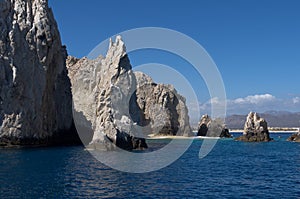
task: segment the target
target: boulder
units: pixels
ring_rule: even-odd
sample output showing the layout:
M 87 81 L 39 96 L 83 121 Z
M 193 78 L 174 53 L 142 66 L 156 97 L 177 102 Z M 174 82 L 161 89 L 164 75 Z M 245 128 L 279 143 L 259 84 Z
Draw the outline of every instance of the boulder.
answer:
M 298 142 L 300 142 L 300 129 L 299 132 L 292 135 L 287 139 L 287 141 Z
M 0 142 L 2 146 L 19 145 L 43 145 L 64 143 L 68 144 L 80 142 L 73 127 L 72 112 L 72 98 L 69 79 L 67 73 L 65 62 L 67 54 L 65 46 L 62 46 L 58 28 L 52 12 L 48 5 L 48 1 L 32 0 L 12 1 L 14 0 L 2 0 L 0 3 L 0 24 L 1 28 L 0 41 Z
M 269 135 L 268 127 L 267 122 L 256 113 L 254 112 L 250 112 L 247 117 L 244 127 L 244 130 L 243 135 L 235 139 L 239 141 L 252 142 L 267 142 L 272 140 Z
M 200 121 L 199 124 L 197 136 L 201 136 L 216 137 L 221 137 L 230 138 L 232 137 L 228 130 L 225 126 L 222 120 L 218 119 L 212 120 L 207 114 L 202 116 Z
M 225 128 L 223 128 L 221 133 L 220 136 L 221 138 L 225 137 L 223 138 L 232 138 L 232 135 L 230 134 L 229 129 Z

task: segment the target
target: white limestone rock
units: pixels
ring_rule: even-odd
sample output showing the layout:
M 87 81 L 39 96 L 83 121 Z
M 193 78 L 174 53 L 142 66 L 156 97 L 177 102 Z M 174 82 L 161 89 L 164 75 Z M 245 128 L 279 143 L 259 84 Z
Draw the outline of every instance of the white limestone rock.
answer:
M 137 89 L 136 93 L 137 97 L 137 101 L 139 108 L 143 113 L 142 126 L 148 126 L 145 131 L 149 131 L 146 134 L 150 133 L 149 130 L 153 133 L 157 135 L 168 135 L 191 136 L 192 132 L 189 122 L 188 110 L 185 103 L 186 102 L 184 97 L 180 95 L 172 85 L 158 84 L 154 83 L 150 77 L 145 74 L 141 72 L 134 72 L 137 80 Z
M 267 142 L 272 140 L 269 135 L 268 127 L 267 123 L 265 119 L 260 117 L 257 113 L 253 112 L 250 112 L 247 117 L 244 127 L 244 129 L 243 136 L 237 138 L 236 140 L 250 142 Z
M 77 126 L 84 129 L 83 131 L 79 130 L 80 135 L 86 145 L 89 143 L 93 145 L 104 142 L 108 139 L 118 146 L 122 148 L 131 150 L 133 145 L 131 141 L 134 137 L 131 130 L 133 124 L 129 111 L 129 101 L 136 88 L 136 81 L 127 55 L 125 46 L 120 36 L 117 36 L 115 42 L 110 42 L 109 48 L 105 57 L 100 56 L 94 60 L 90 60 L 86 58 L 80 59 L 68 57 L 67 62 L 70 77 L 72 85 L 72 89 L 74 104 L 74 113 Z
M 17 144 L 49 144 L 52 139 L 51 137 L 60 135 L 58 132 L 69 131 L 72 124 L 71 97 L 70 83 L 65 65 L 66 53 L 66 49 L 62 46 L 59 33 L 56 22 L 46 0 L 2 0 L 0 3 L 0 107 L 0 140 L 2 145 Z
M 175 134 L 178 132 L 185 135 L 191 133 L 187 111 L 184 98 L 177 94 L 177 91 L 171 86 L 157 85 L 152 82 L 151 78 L 143 74 L 139 73 L 134 74 L 127 55 L 125 46 L 120 36 L 117 36 L 115 42 L 110 41 L 108 52 L 105 57 L 100 56 L 94 60 L 90 60 L 86 58 L 78 59 L 72 57 L 68 57 L 67 64 L 71 81 L 74 104 L 74 112 L 77 128 L 85 144 L 97 148 L 101 148 L 101 145 L 106 145 L 108 139 L 117 146 L 129 150 L 134 149 L 136 146 L 146 148 L 145 139 L 143 139 L 158 129 L 164 129 L 156 133 L 171 134 Z M 142 83 L 146 83 L 147 88 L 140 89 Z M 152 121 L 153 125 L 148 125 L 147 121 Z M 160 111 L 162 107 L 167 111 Z M 147 104 L 142 104 L 144 99 Z M 150 82 L 150 87 L 147 86 Z

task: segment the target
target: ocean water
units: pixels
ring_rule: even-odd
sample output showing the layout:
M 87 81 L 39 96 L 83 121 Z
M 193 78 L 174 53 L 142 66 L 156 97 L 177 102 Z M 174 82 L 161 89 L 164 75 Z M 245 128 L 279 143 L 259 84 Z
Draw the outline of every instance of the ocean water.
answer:
M 180 159 L 166 168 L 150 173 L 138 174 L 126 173 L 114 170 L 98 162 L 82 147 L 62 147 L 46 148 L 12 149 L 0 150 L 0 198 L 134 198 L 256 198 L 300 198 L 300 143 L 284 142 L 289 134 L 271 134 L 275 141 L 268 143 L 249 143 L 237 142 L 230 139 L 220 139 L 210 154 L 203 159 L 197 158 L 202 140 L 194 140 L 191 146 Z

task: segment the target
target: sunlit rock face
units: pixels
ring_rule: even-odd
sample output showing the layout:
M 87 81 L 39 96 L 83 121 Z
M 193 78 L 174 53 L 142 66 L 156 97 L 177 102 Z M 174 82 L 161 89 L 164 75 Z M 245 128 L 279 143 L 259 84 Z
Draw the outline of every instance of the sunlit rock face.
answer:
M 69 134 L 72 124 L 72 98 L 69 79 L 67 73 L 65 62 L 66 56 L 66 49 L 62 46 L 59 33 L 56 22 L 46 0 L 0 0 L 0 66 L 0 137 L 2 145 L 21 145 L 50 144 L 50 142 L 60 142 L 59 137 L 65 133 L 64 137 L 72 139 L 72 135 Z
M 72 85 L 72 89 L 74 104 L 74 114 L 78 129 L 85 144 L 95 148 L 104 149 L 109 149 L 114 148 L 110 142 L 123 149 L 130 150 L 137 148 L 146 148 L 145 138 L 154 133 L 160 134 L 179 135 L 187 135 L 191 133 L 187 111 L 184 98 L 176 93 L 178 92 L 171 86 L 156 84 L 152 82 L 151 78 L 139 72 L 135 73 L 133 71 L 127 54 L 125 45 L 120 36 L 117 36 L 115 42 L 110 41 L 109 47 L 105 57 L 101 56 L 93 60 L 86 58 L 79 59 L 72 57 L 68 57 L 67 61 L 67 65 Z
M 256 113 L 254 112 L 250 112 L 247 117 L 247 119 L 244 126 L 244 131 L 242 136 L 237 138 L 236 140 L 250 142 L 267 142 L 272 140 L 269 135 L 268 126 L 266 120 L 262 118 Z
M 121 37 L 117 37 L 115 42 L 111 42 L 106 57 L 100 56 L 94 60 L 90 60 L 86 58 L 78 59 L 72 57 L 68 57 L 67 64 L 72 85 L 72 89 L 74 104 L 74 114 L 75 120 L 79 129 L 79 132 L 85 144 L 89 144 L 99 147 L 111 148 L 109 141 L 125 149 L 133 149 L 133 142 L 132 130 L 133 123 L 130 117 L 129 108 L 128 108 L 131 95 L 135 92 L 136 82 L 126 51 L 124 43 L 121 39 Z

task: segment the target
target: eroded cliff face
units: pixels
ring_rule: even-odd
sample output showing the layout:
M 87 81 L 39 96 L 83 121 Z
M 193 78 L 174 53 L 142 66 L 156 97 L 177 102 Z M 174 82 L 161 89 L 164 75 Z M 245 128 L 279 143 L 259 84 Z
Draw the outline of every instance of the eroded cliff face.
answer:
M 115 42 L 111 41 L 106 57 L 101 56 L 94 60 L 82 59 L 71 57 L 67 58 L 68 72 L 66 66 L 67 53 L 61 42 L 58 28 L 47 0 L 0 0 L 0 25 L 1 29 L 0 40 L 0 145 L 27 145 L 50 144 L 54 142 L 63 142 L 67 140 L 78 141 L 73 124 L 72 105 L 72 96 L 73 94 L 74 115 L 80 132 L 84 132 L 81 138 L 83 142 L 103 147 L 112 147 L 111 142 L 120 147 L 126 149 L 143 148 L 147 147 L 144 137 L 152 133 L 178 135 L 187 135 L 191 133 L 185 100 L 172 86 L 152 83 L 151 78 L 141 79 L 139 74 L 135 75 L 132 71 L 124 43 L 118 35 Z M 72 80 L 72 94 L 70 80 L 67 73 Z
M 131 68 L 129 60 L 126 53 L 126 49 L 121 37 L 117 37 L 115 42 L 111 42 L 105 58 L 101 56 L 94 60 L 90 60 L 86 58 L 80 60 L 69 56 L 67 64 L 72 85 L 72 89 L 74 104 L 74 117 L 82 140 L 84 140 L 84 145 L 89 143 L 97 147 L 103 147 L 100 145 L 109 145 L 107 139 L 111 141 L 116 145 L 122 148 L 132 150 L 134 144 L 132 132 L 133 123 L 130 118 L 129 107 L 129 102 L 132 94 L 134 93 L 136 85 L 136 80 Z
M 159 85 L 152 82 L 151 78 L 141 73 L 134 74 L 127 55 L 125 45 L 120 36 L 117 36 L 115 42 L 110 42 L 108 51 L 105 57 L 100 56 L 94 60 L 90 60 L 86 58 L 78 59 L 70 56 L 67 60 L 67 65 L 72 85 L 72 89 L 74 104 L 74 115 L 81 137 L 85 144 L 98 148 L 110 148 L 106 141 L 109 140 L 119 147 L 129 150 L 142 147 L 143 148 L 147 147 L 144 140 L 149 134 L 158 133 L 158 134 L 187 135 L 191 133 L 187 111 L 184 98 L 176 93 L 178 92 L 171 86 Z
M 149 130 L 153 133 L 157 135 L 169 135 L 188 136 L 192 136 L 192 131 L 190 127 L 189 122 L 188 110 L 185 103 L 186 101 L 184 97 L 180 95 L 172 85 L 158 84 L 154 83 L 150 77 L 145 74 L 141 72 L 134 72 L 137 80 L 137 87 L 136 91 L 137 101 L 139 108 L 142 112 L 143 117 L 141 121 L 141 126 L 149 126 Z
M 38 144 L 42 143 L 47 144 L 52 137 L 57 135 L 61 132 L 70 130 L 72 123 L 72 97 L 70 87 L 70 83 L 65 65 L 66 53 L 66 49 L 62 46 L 58 29 L 51 10 L 48 6 L 48 0 L 1 0 L 0 3 L 0 107 L 0 136 L 2 144 Z

